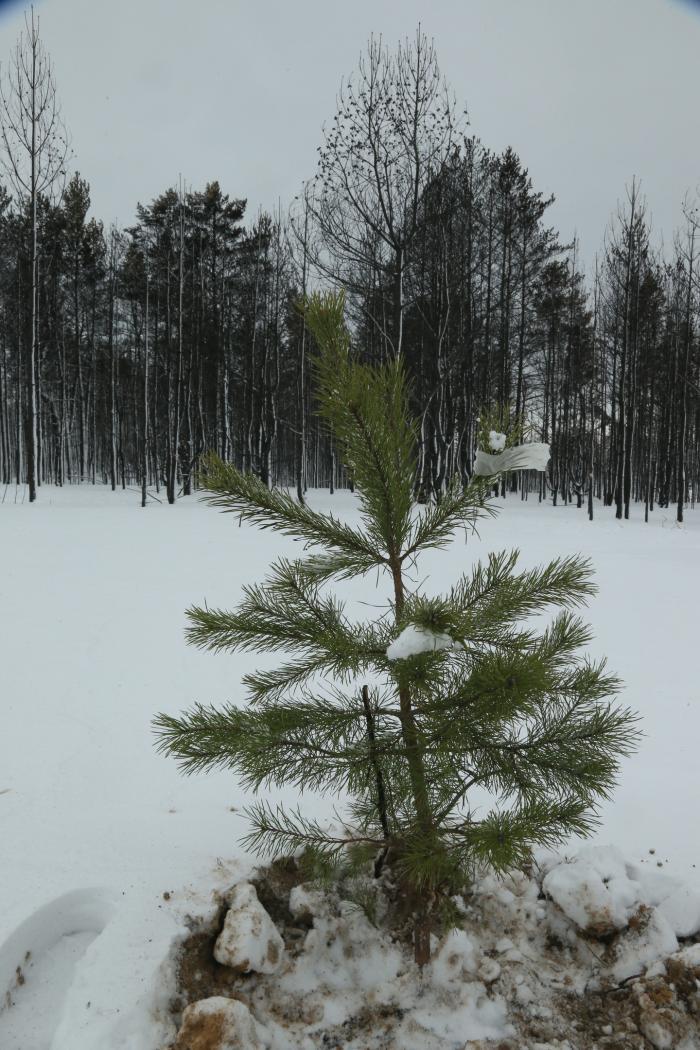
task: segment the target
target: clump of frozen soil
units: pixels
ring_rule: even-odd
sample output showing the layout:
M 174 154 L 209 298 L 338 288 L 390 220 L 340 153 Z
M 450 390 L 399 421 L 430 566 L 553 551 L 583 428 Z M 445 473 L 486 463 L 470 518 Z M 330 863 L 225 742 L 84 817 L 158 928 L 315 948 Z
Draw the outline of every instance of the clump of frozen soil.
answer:
M 700 896 L 664 874 L 627 863 L 614 848 L 587 848 L 570 858 L 548 853 L 535 858 L 529 870 L 512 872 L 505 879 L 483 874 L 466 893 L 454 897 L 451 923 L 434 939 L 432 962 L 421 972 L 414 964 L 405 922 L 397 922 L 390 878 L 359 888 L 341 883 L 323 891 L 307 884 L 293 859 L 263 869 L 245 890 L 234 889 L 230 896 L 236 909 L 244 899 L 257 916 L 263 907 L 281 936 L 280 964 L 274 973 L 238 972 L 215 961 L 215 945 L 226 925 L 226 906 L 195 927 L 182 944 L 177 965 L 178 987 L 172 1008 L 178 1024 L 186 1007 L 218 995 L 243 1003 L 254 1020 L 257 1037 L 268 1050 L 480 1050 L 700 1050 Z M 245 947 L 255 960 L 255 945 Z

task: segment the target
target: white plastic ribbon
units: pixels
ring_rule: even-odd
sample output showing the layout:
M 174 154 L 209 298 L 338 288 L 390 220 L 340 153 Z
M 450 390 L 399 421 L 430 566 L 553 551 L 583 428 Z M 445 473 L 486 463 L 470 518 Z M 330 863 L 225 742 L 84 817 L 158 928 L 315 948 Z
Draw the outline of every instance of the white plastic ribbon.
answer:
M 510 470 L 531 470 L 545 471 L 550 455 L 550 448 L 548 443 L 534 442 L 512 447 L 499 454 L 491 454 L 478 450 L 476 456 L 474 467 L 474 475 L 481 476 L 492 476 Z

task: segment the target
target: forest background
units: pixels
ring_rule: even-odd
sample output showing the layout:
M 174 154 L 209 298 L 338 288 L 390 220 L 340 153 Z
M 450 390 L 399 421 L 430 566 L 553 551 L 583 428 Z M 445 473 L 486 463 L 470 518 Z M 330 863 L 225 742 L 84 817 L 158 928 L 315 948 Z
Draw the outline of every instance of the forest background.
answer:
M 347 289 L 356 350 L 368 362 L 402 354 L 412 381 L 413 408 L 420 422 L 419 499 L 439 499 L 453 473 L 469 479 L 483 413 L 504 412 L 500 423 L 553 446 L 548 474 L 516 477 L 502 487 L 558 502 L 601 500 L 626 518 L 631 502 L 674 507 L 678 520 L 695 498 L 700 467 L 700 335 L 699 218 L 690 171 L 678 229 L 667 246 L 658 242 L 638 178 L 630 176 L 591 268 L 582 260 L 577 237 L 562 238 L 549 219 L 555 198 L 537 187 L 515 149 L 493 151 L 474 134 L 464 107 L 442 75 L 433 42 L 420 30 L 394 48 L 375 36 L 338 95 L 335 118 L 319 134 L 318 164 L 289 206 L 248 216 L 245 200 L 213 180 L 196 189 L 180 178 L 137 210 L 135 223 L 109 226 L 90 215 L 90 183 L 78 172 L 58 100 L 58 86 L 35 19 L 30 16 L 22 40 L 4 68 L 2 158 L 5 182 L 0 193 L 0 474 L 4 499 L 18 499 L 16 486 L 26 484 L 32 500 L 42 483 L 105 482 L 113 487 L 139 484 L 144 496 L 172 500 L 191 492 L 198 458 L 209 448 L 271 484 L 293 485 L 302 500 L 307 487 L 352 485 L 336 460 L 333 439 L 318 425 L 309 364 L 314 345 L 296 302 L 314 286 L 341 284 Z

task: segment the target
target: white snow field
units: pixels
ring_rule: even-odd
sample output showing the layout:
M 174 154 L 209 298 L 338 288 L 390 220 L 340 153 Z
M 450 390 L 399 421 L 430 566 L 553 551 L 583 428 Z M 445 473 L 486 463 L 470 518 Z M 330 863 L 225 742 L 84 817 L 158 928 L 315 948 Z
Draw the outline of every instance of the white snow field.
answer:
M 0 1050 L 158 1050 L 173 1036 L 166 1007 L 172 988 L 173 947 L 183 935 L 183 915 L 206 913 L 213 891 L 246 877 L 254 863 L 236 844 L 244 828 L 238 811 L 246 800 L 230 774 L 182 778 L 173 762 L 155 753 L 150 722 L 157 711 L 177 712 L 197 701 L 240 699 L 242 673 L 275 657 L 202 653 L 184 643 L 185 608 L 193 602 L 233 607 L 242 584 L 261 579 L 274 555 L 300 553 L 300 545 L 246 525 L 191 498 L 140 509 L 138 492 L 86 487 L 40 489 L 38 504 L 16 503 L 10 488 L 0 511 Z M 596 520 L 589 524 L 584 511 L 507 498 L 497 519 L 483 521 L 480 538 L 458 539 L 449 551 L 424 558 L 419 577 L 436 591 L 490 550 L 519 547 L 524 567 L 577 551 L 592 557 L 600 591 L 584 614 L 595 630 L 592 654 L 605 654 L 627 685 L 622 699 L 641 713 L 646 736 L 637 755 L 626 761 L 614 800 L 603 807 L 598 844 L 614 844 L 636 869 L 679 877 L 693 891 L 700 891 L 700 703 L 698 605 L 700 594 L 700 516 L 690 511 L 684 528 L 675 527 L 673 511 L 655 511 L 646 527 L 636 507 L 631 522 L 617 523 L 610 510 L 596 507 Z M 379 600 L 373 576 L 350 590 L 354 612 L 371 615 Z M 311 493 L 312 506 L 350 516 L 356 513 L 350 494 Z M 482 1038 L 509 1033 L 495 1007 Z M 333 800 L 307 799 L 304 804 L 319 815 L 331 815 Z

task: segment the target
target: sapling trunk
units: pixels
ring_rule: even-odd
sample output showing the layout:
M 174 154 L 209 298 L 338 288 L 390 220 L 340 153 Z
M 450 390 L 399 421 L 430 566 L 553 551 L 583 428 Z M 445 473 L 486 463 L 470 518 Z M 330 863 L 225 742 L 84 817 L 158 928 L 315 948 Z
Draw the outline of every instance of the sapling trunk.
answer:
M 435 831 L 429 799 L 425 769 L 413 710 L 411 692 L 408 685 L 402 684 L 399 688 L 399 701 L 401 732 L 406 751 L 406 760 L 408 765 L 417 820 L 422 835 L 429 841 Z M 414 920 L 414 957 L 417 964 L 422 967 L 430 961 L 430 925 L 429 910 L 418 887 L 410 887 L 412 893 L 421 903 Z M 405 598 L 401 560 L 395 553 L 388 558 L 394 586 L 394 603 L 395 619 L 398 624 L 404 608 Z
M 368 685 L 363 685 L 361 694 L 365 715 L 369 745 L 370 762 L 374 770 L 377 796 L 376 800 L 378 813 L 384 837 L 385 844 L 375 860 L 374 869 L 374 877 L 379 878 L 384 867 L 390 846 L 390 831 L 385 781 L 377 753 L 376 742 L 375 721 L 370 702 Z

